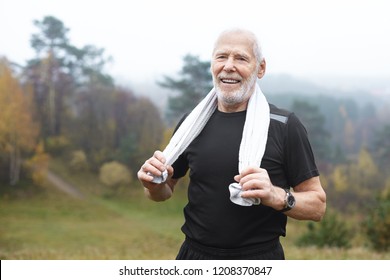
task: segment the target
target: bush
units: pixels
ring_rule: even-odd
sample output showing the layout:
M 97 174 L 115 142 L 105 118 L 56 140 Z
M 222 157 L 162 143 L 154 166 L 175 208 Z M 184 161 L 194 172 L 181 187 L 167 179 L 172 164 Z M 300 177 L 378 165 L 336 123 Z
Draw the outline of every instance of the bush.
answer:
M 130 171 L 128 170 L 126 166 L 116 161 L 111 161 L 113 162 L 104 163 L 100 169 L 99 178 L 102 183 L 108 187 L 112 188 L 116 188 L 122 185 L 127 185 L 131 183 L 132 179 Z
M 43 186 L 44 182 L 45 182 L 48 168 L 50 159 L 49 155 L 44 151 L 43 143 L 41 141 L 36 147 L 34 155 L 29 159 L 25 161 L 25 165 L 29 170 L 33 183 L 37 186 Z
M 67 151 L 70 146 L 70 143 L 68 139 L 64 136 L 54 136 L 52 137 L 48 137 L 46 140 L 46 151 L 50 154 L 54 156 L 58 156 L 63 155 Z
M 71 158 L 69 163 L 70 167 L 73 171 L 84 171 L 88 170 L 88 165 L 87 158 L 85 152 L 81 150 L 77 150 L 77 151 L 72 152 Z
M 364 229 L 368 239 L 373 248 L 377 251 L 386 251 L 390 249 L 390 191 L 388 191 L 382 195 L 378 197 L 374 207 L 368 210 L 368 214 L 364 223 Z
M 320 223 L 309 222 L 307 226 L 308 226 L 308 231 L 297 240 L 297 246 L 309 246 L 313 245 L 321 248 L 324 247 L 339 247 L 350 248 L 350 241 L 353 236 L 352 232 L 337 214 L 337 213 L 332 211 L 328 211 L 323 219 Z

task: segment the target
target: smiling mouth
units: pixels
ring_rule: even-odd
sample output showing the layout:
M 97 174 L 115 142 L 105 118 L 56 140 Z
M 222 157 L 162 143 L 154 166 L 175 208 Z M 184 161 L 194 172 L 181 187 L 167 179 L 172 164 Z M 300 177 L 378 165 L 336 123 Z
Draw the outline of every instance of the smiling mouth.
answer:
M 240 83 L 240 80 L 230 79 L 221 79 L 222 82 L 226 84 L 235 84 Z

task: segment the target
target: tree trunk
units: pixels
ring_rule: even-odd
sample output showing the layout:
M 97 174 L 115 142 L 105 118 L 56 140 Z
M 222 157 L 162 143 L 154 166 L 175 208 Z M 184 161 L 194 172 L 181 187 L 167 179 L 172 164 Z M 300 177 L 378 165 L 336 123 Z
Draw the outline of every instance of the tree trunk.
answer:
M 10 175 L 9 173 L 10 185 L 12 186 L 16 185 L 19 181 L 20 178 L 21 162 L 20 150 L 18 146 L 16 145 L 10 149 Z

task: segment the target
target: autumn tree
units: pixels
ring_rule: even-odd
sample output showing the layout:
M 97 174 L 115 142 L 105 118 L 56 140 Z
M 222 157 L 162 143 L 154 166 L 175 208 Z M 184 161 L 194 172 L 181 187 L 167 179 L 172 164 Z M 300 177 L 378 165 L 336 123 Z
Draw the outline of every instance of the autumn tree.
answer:
M 7 60 L 1 58 L 0 63 L 0 166 L 3 165 L 2 170 L 8 170 L 7 178 L 10 185 L 14 185 L 19 182 L 23 156 L 34 149 L 36 142 L 38 132 L 38 128 L 32 119 L 31 106 L 31 101 L 28 95 L 24 93 L 18 80 L 13 74 Z
M 129 151 L 131 154 L 128 155 L 128 162 L 134 171 L 138 170 L 144 161 L 152 155 L 155 150 L 159 148 L 163 139 L 164 124 L 160 113 L 154 104 L 148 98 L 140 98 L 128 107 L 128 116 L 129 120 L 128 125 L 128 137 L 124 138 L 118 151 L 122 156 L 126 154 L 125 146 L 133 143 L 133 152 Z
M 97 171 L 100 165 L 107 160 L 112 159 L 114 143 L 115 123 L 113 117 L 115 113 L 114 104 L 114 88 L 110 88 L 100 85 L 91 85 L 80 90 L 74 99 L 73 108 L 74 114 L 70 121 L 68 134 L 74 147 L 85 152 L 93 170 Z
M 373 203 L 374 194 L 384 189 L 386 182 L 386 177 L 381 175 L 378 166 L 375 162 L 373 157 L 367 149 L 363 147 L 356 158 L 347 163 L 336 165 L 330 177 L 332 188 L 327 190 L 327 194 L 329 199 L 333 205 L 340 209 L 353 209 L 361 207 L 365 204 L 365 205 Z
M 74 109 L 76 117 L 72 120 L 72 142 L 78 147 L 85 152 L 90 162 L 92 169 L 97 171 L 100 165 L 108 161 L 115 160 L 125 164 L 134 171 L 139 169 L 140 163 L 152 154 L 154 150 L 158 148 L 162 140 L 162 134 L 164 127 L 160 112 L 156 107 L 149 99 L 135 96 L 132 91 L 122 88 L 96 87 L 88 87 L 76 97 Z

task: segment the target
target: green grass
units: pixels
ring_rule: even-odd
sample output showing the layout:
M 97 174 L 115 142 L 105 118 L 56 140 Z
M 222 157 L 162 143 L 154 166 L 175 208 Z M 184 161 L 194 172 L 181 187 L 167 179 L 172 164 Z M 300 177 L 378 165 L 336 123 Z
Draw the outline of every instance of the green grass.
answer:
M 141 198 L 142 194 L 140 192 L 135 196 L 123 199 L 104 199 L 93 197 L 86 200 L 76 200 L 57 192 L 51 192 L 27 198 L 0 199 L 0 259 L 174 259 L 183 239 L 179 229 L 183 221 L 180 213 L 169 212 L 176 207 L 177 201 L 173 201 L 163 204 L 153 203 Z
M 319 248 L 314 246 L 304 247 L 299 247 L 295 245 L 299 236 L 305 232 L 307 227 L 307 221 L 300 221 L 289 219 L 287 227 L 287 237 L 281 239 L 285 252 L 286 259 L 295 260 L 390 260 L 390 252 L 381 253 L 373 251 L 366 246 L 365 241 L 359 233 L 351 241 L 352 244 L 351 248 L 339 248 L 331 247 Z
M 148 200 L 144 197 L 141 186 L 137 183 L 127 189 L 121 191 L 120 195 L 107 195 L 103 188 L 91 174 L 67 174 L 59 169 L 55 171 L 74 184 L 78 183 L 83 193 L 88 194 L 84 200 L 74 199 L 58 191 L 51 186 L 45 186 L 44 191 L 33 193 L 30 188 L 26 195 L 4 195 L 0 195 L 0 259 L 115 259 L 174 259 L 184 238 L 180 230 L 183 220 L 182 209 L 185 203 L 186 196 L 184 187 L 178 189 L 173 198 L 165 202 L 157 203 Z M 304 247 L 297 247 L 294 242 L 306 229 L 306 222 L 289 219 L 287 237 L 282 239 L 287 259 L 390 259 L 390 253 L 377 253 L 365 247 L 361 237 L 357 236 L 351 249 Z

